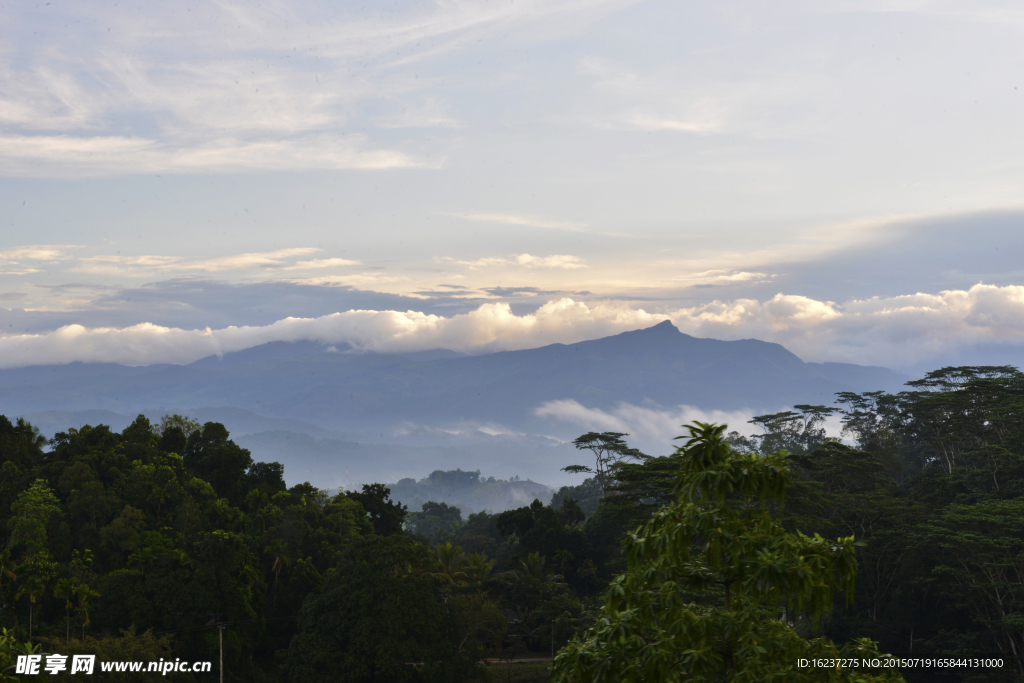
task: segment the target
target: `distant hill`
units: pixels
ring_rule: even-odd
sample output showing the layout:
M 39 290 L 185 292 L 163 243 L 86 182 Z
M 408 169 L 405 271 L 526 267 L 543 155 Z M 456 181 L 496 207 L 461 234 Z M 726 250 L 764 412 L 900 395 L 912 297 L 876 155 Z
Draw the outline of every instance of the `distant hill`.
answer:
M 392 498 L 408 506 L 410 511 L 418 512 L 427 501 L 442 502 L 459 507 L 463 513 L 463 518 L 474 512 L 486 511 L 492 513 L 525 506 L 537 499 L 546 504 L 550 502 L 554 491 L 545 485 L 526 479 L 513 478 L 505 480 L 481 476 L 479 471 L 436 471 L 418 481 L 412 478 L 405 478 L 389 485 Z
M 649 328 L 576 344 L 556 344 L 534 349 L 466 357 L 446 350 L 406 355 L 336 353 L 310 342 L 272 343 L 182 366 L 128 367 L 112 364 L 41 366 L 0 371 L 0 412 L 9 416 L 33 415 L 55 431 L 60 421 L 107 421 L 114 414 L 130 418 L 142 411 L 154 418 L 165 412 L 189 412 L 205 419 L 237 424 L 257 457 L 268 459 L 259 449 L 331 480 L 334 487 L 346 467 L 372 472 L 375 463 L 400 477 L 421 477 L 436 469 L 477 468 L 502 477 L 529 476 L 551 483 L 561 466 L 576 459 L 572 449 L 556 446 L 581 434 L 581 426 L 536 415 L 536 409 L 547 401 L 572 399 L 589 409 L 611 410 L 621 402 L 654 408 L 671 408 L 684 404 L 704 409 L 774 411 L 799 403 L 832 403 L 836 391 L 898 390 L 908 378 L 885 368 L 833 363 L 806 363 L 780 345 L 756 340 L 724 341 L 691 337 L 667 322 Z M 510 457 L 545 470 L 498 471 L 491 463 Z M 423 466 L 407 473 L 398 469 L 422 460 Z M 343 444 L 389 446 L 365 451 Z M 552 447 L 562 453 L 553 461 Z

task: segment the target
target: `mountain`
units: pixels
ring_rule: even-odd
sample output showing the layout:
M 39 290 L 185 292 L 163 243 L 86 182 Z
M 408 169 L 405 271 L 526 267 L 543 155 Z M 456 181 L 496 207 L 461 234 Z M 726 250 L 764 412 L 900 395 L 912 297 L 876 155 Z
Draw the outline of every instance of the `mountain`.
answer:
M 650 411 L 669 410 L 684 404 L 705 410 L 774 412 L 797 403 L 831 404 L 836 391 L 898 390 L 908 378 L 884 368 L 832 363 L 806 363 L 780 345 L 756 340 L 725 341 L 692 337 L 665 322 L 650 328 L 573 344 L 556 344 L 534 349 L 470 356 L 444 351 L 407 355 L 339 353 L 310 342 L 268 344 L 183 366 L 166 365 L 132 368 L 110 364 L 43 366 L 0 371 L 0 412 L 10 416 L 33 415 L 49 425 L 60 419 L 82 421 L 81 411 L 110 411 L 89 414 L 88 421 L 110 419 L 109 413 L 130 417 L 143 411 L 154 418 L 164 413 L 186 411 L 239 428 L 258 458 L 260 449 L 279 457 L 323 453 L 327 463 L 358 463 L 361 472 L 387 461 L 400 468 L 416 462 L 438 461 L 400 476 L 426 476 L 431 469 L 482 468 L 485 475 L 542 477 L 539 471 L 507 471 L 505 458 L 542 464 L 552 459 L 547 451 L 589 429 L 584 421 L 560 420 L 536 411 L 549 401 L 576 401 L 583 410 L 616 411 L 623 403 Z M 338 467 L 309 462 L 305 467 L 338 481 Z M 376 455 L 341 444 L 377 444 Z M 463 461 L 466 454 L 476 454 L 478 465 Z M 554 474 L 566 461 L 544 467 Z M 573 460 L 571 448 L 557 458 Z

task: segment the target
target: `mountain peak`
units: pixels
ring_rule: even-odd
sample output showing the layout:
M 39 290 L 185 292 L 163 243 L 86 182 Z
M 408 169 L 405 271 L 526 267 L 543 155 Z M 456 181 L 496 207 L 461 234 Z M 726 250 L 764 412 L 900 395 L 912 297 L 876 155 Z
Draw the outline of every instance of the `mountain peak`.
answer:
M 670 320 L 666 320 L 644 330 L 651 332 L 655 331 L 663 333 L 670 332 L 680 333 L 680 332 Z

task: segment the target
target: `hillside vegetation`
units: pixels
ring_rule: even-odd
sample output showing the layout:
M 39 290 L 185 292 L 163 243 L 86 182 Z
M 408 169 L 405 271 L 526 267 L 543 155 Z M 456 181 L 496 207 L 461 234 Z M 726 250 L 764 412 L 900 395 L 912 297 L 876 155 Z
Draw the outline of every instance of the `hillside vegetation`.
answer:
M 524 482 L 483 481 L 478 472 L 439 471 L 426 478 L 329 494 L 309 483 L 286 487 L 281 464 L 255 462 L 221 424 L 168 416 L 156 425 L 141 416 L 119 434 L 101 425 L 63 431 L 46 443 L 26 421 L 0 418 L 0 589 L 1 659 L 29 643 L 45 652 L 102 653 L 106 658 L 218 660 L 218 625 L 223 625 L 225 681 L 466 681 L 504 676 L 507 668 L 478 665 L 483 659 L 538 658 L 562 649 L 554 666 L 557 680 L 635 680 L 745 680 L 745 672 L 772 671 L 783 680 L 799 680 L 795 654 L 888 653 L 926 657 L 999 657 L 1002 669 L 903 670 L 906 681 L 1018 681 L 1024 668 L 1024 375 L 1010 367 L 962 367 L 937 370 L 898 394 L 842 392 L 834 405 L 797 404 L 793 410 L 754 418 L 757 436 L 703 424 L 679 429 L 689 439 L 670 456 L 650 457 L 631 448 L 624 433 L 585 434 L 576 441 L 581 483 L 500 513 L 459 508 L 442 499 L 456 490 L 502 490 Z M 833 412 L 843 421 L 845 442 L 828 437 L 822 425 Z M 395 498 L 399 490 L 421 496 L 422 508 L 413 512 Z M 688 656 L 675 658 L 685 632 Z M 890 681 L 897 672 L 863 672 Z

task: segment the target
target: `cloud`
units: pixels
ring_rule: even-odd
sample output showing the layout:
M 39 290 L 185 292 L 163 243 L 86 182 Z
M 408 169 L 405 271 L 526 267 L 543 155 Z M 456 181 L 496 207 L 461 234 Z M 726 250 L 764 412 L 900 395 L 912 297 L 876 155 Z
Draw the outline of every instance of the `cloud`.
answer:
M 147 173 L 211 173 L 283 170 L 437 167 L 437 163 L 366 143 L 365 136 L 342 134 L 347 129 L 459 126 L 439 96 L 429 93 L 437 79 L 427 77 L 422 61 L 522 35 L 532 40 L 580 31 L 580 27 L 636 0 L 529 0 L 515 3 L 418 3 L 381 13 L 359 7 L 272 3 L 255 6 L 218 2 L 194 2 L 187 13 L 170 7 L 147 10 L 122 7 L 110 11 L 86 5 L 65 8 L 59 23 L 43 11 L 15 11 L 4 34 L 8 47 L 0 57 L 0 125 L 26 134 L 0 136 L 3 173 L 16 176 L 73 177 Z
M 0 275 L 22 275 L 40 272 L 39 262 L 47 262 L 52 264 L 71 258 L 68 250 L 78 247 L 71 245 L 32 245 L 28 246 L 11 247 L 0 252 Z M 34 261 L 31 265 L 23 263 L 25 261 Z
M 547 291 L 534 287 L 490 287 L 482 290 L 492 295 L 502 297 L 529 296 L 550 295 L 557 293 L 553 291 Z
M 980 344 L 1024 345 L 1024 287 L 1016 285 L 1001 286 L 977 284 L 968 289 L 851 300 L 841 304 L 799 296 L 779 294 L 768 300 L 739 299 L 727 302 L 717 301 L 669 312 L 669 316 L 682 331 L 697 335 L 727 339 L 754 338 L 780 343 L 806 360 L 876 364 L 900 368 L 919 364 L 931 358 L 941 358 L 953 351 Z
M 546 304 L 533 313 L 517 317 L 505 303 L 484 304 L 469 313 L 447 317 L 411 311 L 352 310 L 314 318 L 287 318 L 265 326 L 229 327 L 217 330 L 185 330 L 146 323 L 123 328 L 89 328 L 79 325 L 67 325 L 49 333 L 0 336 L 0 367 L 73 362 L 117 362 L 133 366 L 162 362 L 187 363 L 206 356 L 244 349 L 264 342 L 308 340 L 351 348 L 357 351 L 402 352 L 441 348 L 475 353 L 528 348 L 556 342 L 569 343 L 652 325 L 665 318 L 619 305 L 589 306 L 566 298 Z
M 281 249 L 267 252 L 246 253 L 208 259 L 190 261 L 180 257 L 156 255 L 127 256 L 117 255 L 102 255 L 82 258 L 74 271 L 98 274 L 136 275 L 145 275 L 155 271 L 192 271 L 215 272 L 244 269 L 282 267 L 286 259 L 295 257 L 308 255 L 321 251 L 321 248 L 302 247 Z M 322 261 L 308 261 L 297 263 L 285 269 L 297 268 L 301 263 L 318 263 Z M 344 261 L 341 259 L 328 259 L 323 261 Z
M 473 270 L 481 268 L 489 268 L 505 266 L 517 266 L 529 268 L 574 269 L 587 267 L 582 258 L 571 255 L 554 255 L 543 257 L 525 253 L 512 257 L 485 257 L 474 260 L 457 260 L 450 257 L 438 257 L 437 260 L 464 266 Z
M 704 83 L 686 88 L 666 87 L 667 83 L 677 84 L 688 80 L 685 76 L 672 72 L 672 66 L 636 70 L 606 58 L 586 57 L 578 62 L 577 69 L 580 74 L 593 79 L 592 90 L 602 96 L 600 100 L 591 102 L 591 106 L 580 118 L 598 129 L 648 132 L 717 133 L 725 127 L 725 115 L 729 108 L 720 95 L 694 92 L 708 88 Z
M 578 232 L 586 232 L 586 225 L 578 222 L 555 221 L 524 215 L 484 213 L 445 213 L 447 215 L 473 221 L 501 223 L 511 225 L 517 225 L 550 229 L 566 230 Z
M 310 340 L 357 351 L 402 352 L 442 348 L 472 353 L 531 348 L 557 342 L 570 343 L 652 326 L 669 319 L 682 331 L 696 336 L 728 339 L 754 338 L 780 343 L 806 360 L 863 363 L 899 368 L 914 365 L 972 345 L 996 343 L 1024 347 L 1024 286 L 999 286 L 979 284 L 967 289 L 848 301 L 842 304 L 780 293 L 767 300 L 735 299 L 657 312 L 634 308 L 622 302 L 583 303 L 567 298 L 550 301 L 531 313 L 517 316 L 507 303 L 488 303 L 462 314 L 446 316 L 411 310 L 350 310 L 312 318 L 285 318 L 264 326 L 234 326 L 216 330 L 188 330 L 145 323 L 123 328 L 69 325 L 48 333 L 0 336 L 0 367 L 76 361 L 117 362 L 134 365 L 162 362 L 188 362 L 208 355 L 234 351 L 270 341 Z M 294 280 L 297 284 L 358 287 L 360 276 L 370 285 L 391 277 L 373 273 Z
M 366 288 L 391 283 L 406 282 L 409 278 L 405 276 L 387 274 L 376 272 L 366 272 L 353 274 L 320 276 L 304 278 L 293 278 L 284 281 L 294 284 L 309 286 Z M 423 298 L 415 292 L 406 292 L 402 295 L 413 298 Z
M 83 177 L 149 173 L 246 173 L 263 171 L 336 170 L 360 169 L 371 170 L 414 168 L 439 168 L 441 160 L 415 159 L 404 152 L 382 149 L 369 149 L 364 135 L 345 136 L 325 133 L 310 136 L 265 140 L 221 137 L 197 142 L 172 142 L 158 139 L 117 136 L 101 136 L 84 137 L 72 135 L 48 136 L 0 135 L 0 158 L 5 159 L 0 174 L 10 177 Z
M 524 253 L 515 258 L 517 264 L 532 268 L 549 268 L 570 269 L 585 268 L 586 266 L 580 257 L 569 255 L 554 255 L 546 257 L 539 257 Z
M 721 127 L 721 122 L 716 120 L 693 120 L 689 121 L 659 117 L 641 114 L 637 114 L 626 117 L 625 121 L 628 127 L 633 127 L 640 130 L 651 131 L 668 131 L 705 133 L 718 131 Z
M 33 245 L 8 248 L 0 252 L 0 260 L 16 261 L 23 260 L 49 261 L 64 260 L 71 258 L 67 250 L 79 247 L 63 245 Z
M 722 269 L 716 269 L 672 278 L 673 281 L 692 286 L 713 286 L 742 283 L 749 284 L 768 281 L 776 276 L 759 272 L 737 271 Z
M 376 126 L 383 128 L 460 128 L 463 124 L 449 114 L 447 105 L 438 96 L 428 96 L 397 113 L 380 117 L 374 121 Z
M 681 426 L 696 421 L 728 424 L 730 428 L 747 434 L 750 430 L 746 423 L 756 414 L 754 410 L 729 411 L 706 411 L 692 406 L 682 405 L 669 409 L 647 407 L 621 402 L 611 411 L 586 407 L 575 400 L 556 400 L 545 402 L 534 410 L 536 417 L 551 418 L 574 425 L 589 431 L 613 431 L 626 433 L 635 438 L 627 440 L 633 443 L 639 441 L 662 446 L 681 434 L 685 433 Z
M 310 269 L 324 268 L 342 266 L 347 266 L 360 265 L 361 261 L 338 258 L 330 258 L 328 259 L 317 259 L 297 262 L 294 264 L 285 268 L 285 270 Z

